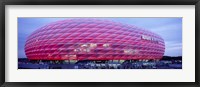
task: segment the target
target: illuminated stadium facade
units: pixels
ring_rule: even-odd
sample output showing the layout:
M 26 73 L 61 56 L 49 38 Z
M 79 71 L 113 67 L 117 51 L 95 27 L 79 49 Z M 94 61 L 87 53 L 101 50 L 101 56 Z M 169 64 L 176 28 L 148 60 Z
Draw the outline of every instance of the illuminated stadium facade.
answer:
M 164 40 L 158 35 L 152 32 L 136 27 L 137 26 L 128 25 L 116 22 L 104 20 L 90 19 L 71 19 L 69 20 L 65 20 L 52 23 L 42 27 L 37 30 L 30 35 L 27 39 L 25 46 L 25 51 L 26 55 L 29 60 L 149 60 L 153 59 L 154 60 L 158 60 L 162 58 L 164 54 L 165 48 Z

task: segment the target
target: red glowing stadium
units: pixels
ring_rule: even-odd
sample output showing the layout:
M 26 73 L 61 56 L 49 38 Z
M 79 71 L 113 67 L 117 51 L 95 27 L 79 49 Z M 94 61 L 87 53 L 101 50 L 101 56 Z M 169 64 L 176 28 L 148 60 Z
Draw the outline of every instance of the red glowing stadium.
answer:
M 68 19 L 70 20 L 65 20 L 52 23 L 42 27 L 35 31 L 27 38 L 25 46 L 25 51 L 26 55 L 29 60 L 147 60 L 154 59 L 158 60 L 162 58 L 164 54 L 165 48 L 164 40 L 158 35 L 154 33 L 138 27 L 130 25 L 120 23 L 106 20 L 90 19 Z

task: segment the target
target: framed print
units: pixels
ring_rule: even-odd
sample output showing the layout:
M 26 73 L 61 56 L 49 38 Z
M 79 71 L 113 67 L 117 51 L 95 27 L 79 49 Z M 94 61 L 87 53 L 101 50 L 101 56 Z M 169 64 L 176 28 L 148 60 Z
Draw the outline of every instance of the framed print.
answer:
M 145 0 L 139 1 L 134 0 L 130 1 L 111 0 L 105 1 L 96 0 L 96 1 L 87 0 L 83 1 L 72 0 L 60 1 L 47 1 L 43 0 L 39 1 L 28 1 L 18 0 L 14 1 L 2 1 L 1 18 L 1 57 L 1 83 L 2 87 L 29 86 L 56 86 L 111 86 L 159 86 L 163 85 L 176 87 L 174 86 L 199 86 L 199 68 L 198 49 L 199 9 L 199 0 L 154 1 L 149 1 Z

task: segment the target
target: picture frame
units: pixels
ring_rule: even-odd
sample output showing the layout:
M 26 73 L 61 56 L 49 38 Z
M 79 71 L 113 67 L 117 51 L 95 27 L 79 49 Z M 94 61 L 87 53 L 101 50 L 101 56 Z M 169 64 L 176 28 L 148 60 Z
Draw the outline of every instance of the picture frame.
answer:
M 70 86 L 75 87 L 88 86 L 92 87 L 93 86 L 99 86 L 103 87 L 116 86 L 121 87 L 119 86 L 124 86 L 129 87 L 134 86 L 139 87 L 143 86 L 148 87 L 157 87 L 164 86 L 169 87 L 167 86 L 176 87 L 195 87 L 200 86 L 199 79 L 199 63 L 200 63 L 198 51 L 199 49 L 198 45 L 199 41 L 198 42 L 199 34 L 198 36 L 200 26 L 199 23 L 200 19 L 199 14 L 200 16 L 200 1 L 198 0 L 150 0 L 131 0 L 133 1 L 127 0 L 94 0 L 83 0 L 85 1 L 77 0 L 45 0 L 35 1 L 27 0 L 9 0 L 5 1 L 1 1 L 1 18 L 0 16 L 1 24 L 0 22 L 1 30 L 1 35 L 0 42 L 1 40 L 0 47 L 1 52 L 0 54 L 1 58 L 0 59 L 1 63 L 0 64 L 0 70 L 1 74 L 0 75 L 1 87 L 32 87 L 36 86 L 41 87 L 45 86 L 48 87 L 63 87 Z M 5 69 L 5 57 L 6 59 L 5 53 L 6 55 L 5 48 L 5 44 L 6 46 L 5 39 L 6 34 L 5 31 L 5 17 L 6 19 L 5 10 L 5 6 L 7 5 L 195 5 L 195 45 L 196 43 L 195 50 L 195 82 L 91 82 L 93 83 L 85 82 L 37 82 L 5 82 L 5 74 L 6 76 Z

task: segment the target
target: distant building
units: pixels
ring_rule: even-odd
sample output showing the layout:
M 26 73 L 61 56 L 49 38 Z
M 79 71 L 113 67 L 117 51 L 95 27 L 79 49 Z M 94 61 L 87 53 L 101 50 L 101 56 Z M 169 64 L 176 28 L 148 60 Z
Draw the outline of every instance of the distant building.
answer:
M 142 60 L 157 59 L 161 59 L 163 55 L 165 50 L 165 46 L 164 41 L 160 36 L 152 32 L 133 26 L 115 22 L 106 20 L 88 19 L 71 19 L 69 20 L 65 20 L 52 23 L 42 27 L 32 33 L 27 39 L 25 46 L 25 52 L 28 59 L 33 60 Z

